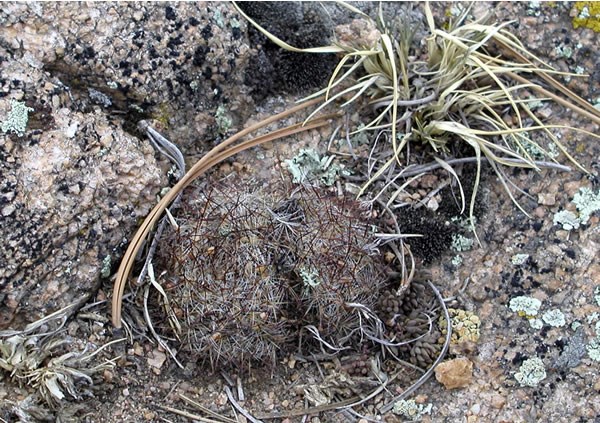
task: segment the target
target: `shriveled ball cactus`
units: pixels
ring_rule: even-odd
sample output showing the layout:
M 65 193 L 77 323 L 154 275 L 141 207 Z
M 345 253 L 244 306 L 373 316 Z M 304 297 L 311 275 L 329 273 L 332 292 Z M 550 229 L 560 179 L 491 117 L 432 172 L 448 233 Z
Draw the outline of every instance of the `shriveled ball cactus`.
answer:
M 296 317 L 305 325 L 314 325 L 322 336 L 330 337 L 334 342 L 360 327 L 360 322 L 355 310 L 348 304 L 359 303 L 371 309 L 375 305 L 380 290 L 386 281 L 380 256 L 374 234 L 374 226 L 369 224 L 368 211 L 361 209 L 360 204 L 351 199 L 337 197 L 325 191 L 305 187 L 292 194 L 298 221 L 294 231 L 285 231 L 285 235 L 280 238 L 279 244 L 284 246 L 286 254 L 292 253 L 294 259 L 283 270 L 287 272 L 296 308 L 304 314 Z
M 265 245 L 265 236 L 273 231 L 271 218 L 260 197 L 250 192 L 230 192 L 229 188 L 221 187 L 206 194 L 197 190 L 177 218 L 180 229 L 163 241 L 160 252 L 169 275 L 174 282 L 168 294 L 180 319 L 182 331 L 181 337 L 184 348 L 210 360 L 213 366 L 217 363 L 229 363 L 242 366 L 250 360 L 274 360 L 277 349 L 289 341 L 290 328 L 281 312 L 287 302 L 285 283 L 276 275 L 273 254 Z

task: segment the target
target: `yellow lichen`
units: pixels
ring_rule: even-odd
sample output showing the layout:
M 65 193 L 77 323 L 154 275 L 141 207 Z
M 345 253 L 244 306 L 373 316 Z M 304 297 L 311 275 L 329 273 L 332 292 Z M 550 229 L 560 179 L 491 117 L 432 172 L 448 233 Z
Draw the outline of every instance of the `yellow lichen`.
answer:
M 591 29 L 596 32 L 600 32 L 600 2 L 594 1 L 579 1 L 575 3 L 575 8 L 577 15 L 573 18 L 572 22 L 575 29 L 582 27 Z
M 170 126 L 169 120 L 173 113 L 169 104 L 165 102 L 158 105 L 150 117 L 158 122 L 159 122 L 162 128 L 165 129 L 169 128 Z
M 480 336 L 480 325 L 481 323 L 479 317 L 473 313 L 465 310 L 449 308 L 448 311 L 451 318 L 452 329 L 451 344 L 458 344 L 466 341 L 477 342 Z M 442 333 L 444 336 L 446 332 L 446 319 L 442 316 L 439 322 Z

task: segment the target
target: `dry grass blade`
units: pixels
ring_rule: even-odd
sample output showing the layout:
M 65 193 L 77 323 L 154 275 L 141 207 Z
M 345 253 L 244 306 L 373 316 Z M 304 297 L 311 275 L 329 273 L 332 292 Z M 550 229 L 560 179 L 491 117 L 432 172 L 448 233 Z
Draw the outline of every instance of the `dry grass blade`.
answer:
M 236 423 L 236 421 L 227 417 L 222 416 L 215 412 L 182 394 L 178 396 L 188 404 L 211 416 L 220 420 L 226 423 Z
M 571 109 L 583 116 L 591 120 L 598 125 L 600 125 L 600 111 L 584 100 L 569 90 L 561 84 L 552 79 L 554 87 L 565 93 L 568 97 L 580 104 L 584 104 L 583 108 L 577 107 L 572 103 L 538 85 L 534 85 L 532 88 L 541 94 L 552 99 L 563 106 Z M 511 77 L 511 78 L 524 84 L 530 82 L 522 76 L 508 71 L 507 75 Z M 549 78 L 551 76 L 545 75 Z
M 256 415 L 257 418 L 263 420 L 278 419 L 282 419 L 290 417 L 295 417 L 307 415 L 313 415 L 332 410 L 338 410 L 346 407 L 361 399 L 358 397 L 353 397 L 351 398 L 337 402 L 320 406 L 305 408 L 306 409 L 291 410 L 287 412 L 279 412 L 259 414 Z
M 186 411 L 178 409 L 171 407 L 158 404 L 155 406 L 165 411 L 166 411 L 197 421 L 204 423 L 223 423 L 225 420 L 219 420 L 219 421 L 206 418 Z
M 153 209 L 144 221 L 132 240 L 121 262 L 114 285 L 112 303 L 112 321 L 115 328 L 121 328 L 121 316 L 122 298 L 127 280 L 131 272 L 135 258 L 144 241 L 166 208 L 183 189 L 213 166 L 245 149 L 273 140 L 327 125 L 328 120 L 338 115 L 328 115 L 319 117 L 303 126 L 299 124 L 292 125 L 265 135 L 245 141 L 235 146 L 228 148 L 242 137 L 271 123 L 318 103 L 323 98 L 318 98 L 309 101 L 266 119 L 236 134 L 209 152 L 193 166 Z
M 560 97 L 552 95 L 553 100 L 556 101 L 566 107 L 571 108 L 577 112 L 591 119 L 590 114 L 594 117 L 593 121 L 600 125 L 600 110 L 597 109 L 592 105 L 559 82 L 546 72 L 540 71 L 534 68 L 533 72 L 548 83 L 555 89 L 563 93 L 563 94 L 573 101 L 571 102 L 566 101 Z M 523 54 L 518 51 L 509 44 L 497 38 L 496 42 L 507 51 L 509 55 L 515 55 L 522 63 L 526 63 L 534 67 L 533 63 Z M 526 79 L 514 74 L 509 74 L 510 77 L 520 82 L 526 81 Z M 543 94 L 548 92 L 548 91 L 538 86 L 535 88 Z M 572 102 L 579 104 L 579 108 L 573 108 L 574 104 Z M 540 63 L 545 64 L 541 60 L 536 58 Z M 587 111 L 588 114 L 582 113 L 582 111 Z M 582 75 L 574 75 L 578 76 Z
M 236 401 L 232 394 L 231 389 L 227 386 L 225 386 L 225 388 L 226 394 L 229 400 L 235 408 L 239 412 L 248 420 L 253 423 L 261 423 L 263 422 L 255 418 Z

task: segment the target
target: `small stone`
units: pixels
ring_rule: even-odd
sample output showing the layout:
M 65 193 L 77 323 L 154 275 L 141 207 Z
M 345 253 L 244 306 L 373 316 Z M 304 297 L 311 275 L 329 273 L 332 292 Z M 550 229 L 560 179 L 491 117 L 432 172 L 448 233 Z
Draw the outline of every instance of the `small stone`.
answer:
M 9 204 L 2 209 L 1 213 L 3 217 L 6 217 L 10 215 L 15 211 L 15 207 L 11 204 Z
M 554 194 L 552 193 L 542 193 L 538 195 L 538 203 L 545 206 L 552 206 L 556 204 L 556 199 Z
M 498 409 L 502 409 L 506 403 L 506 398 L 499 394 L 494 394 L 491 399 L 490 403 L 493 408 Z
M 133 352 L 136 356 L 142 356 L 144 355 L 143 348 L 140 344 L 137 343 L 134 345 Z
M 423 394 L 419 394 L 421 395 L 416 395 L 414 399 L 416 404 L 424 404 L 427 402 L 428 398 L 428 396 Z
M 439 208 L 439 204 L 435 197 L 433 197 L 428 201 L 427 206 L 427 208 L 433 211 L 435 211 Z
M 481 405 L 477 403 L 472 406 L 471 405 L 470 412 L 474 415 L 478 415 L 481 411 Z
M 147 360 L 148 364 L 153 367 L 157 369 L 160 369 L 163 365 L 166 360 L 166 354 L 156 349 L 150 353 L 150 357 Z
M 435 372 L 436 379 L 445 386 L 446 389 L 453 389 L 465 387 L 472 382 L 473 364 L 468 358 L 459 358 L 447 361 L 440 364 L 436 367 Z

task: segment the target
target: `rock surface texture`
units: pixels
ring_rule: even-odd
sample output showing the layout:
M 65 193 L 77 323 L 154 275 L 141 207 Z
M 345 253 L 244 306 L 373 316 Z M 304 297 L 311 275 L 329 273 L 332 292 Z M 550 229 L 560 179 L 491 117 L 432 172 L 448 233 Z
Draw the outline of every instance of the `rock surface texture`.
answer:
M 169 164 L 135 128 L 143 118 L 180 146 L 189 165 L 214 145 L 246 126 L 283 110 L 305 95 L 312 69 L 293 69 L 310 61 L 277 62 L 288 56 L 264 46 L 229 2 L 129 3 L 2 3 L 0 15 L 0 329 L 21 329 L 31 322 L 70 304 L 98 300 L 93 313 L 76 316 L 64 327 L 74 345 L 96 348 L 113 340 L 104 293 L 112 288 L 110 279 L 141 219 L 151 210 L 163 189 L 173 183 Z M 472 239 L 472 250 L 438 251 L 420 270 L 419 275 L 434 282 L 444 298 L 456 298 L 447 306 L 464 311 L 476 328 L 477 336 L 452 343 L 450 353 L 448 389 L 432 378 L 411 397 L 414 415 L 425 422 L 594 422 L 600 414 L 600 383 L 597 376 L 600 358 L 600 228 L 597 210 L 573 227 L 555 223 L 559 212 L 575 218 L 595 205 L 592 195 L 581 205 L 582 192 L 600 193 L 600 143 L 588 135 L 555 129 L 568 150 L 590 173 L 508 171 L 511 180 L 529 195 L 515 194 L 530 217 L 520 212 L 494 177 L 485 177 L 481 188 L 486 206 L 477 226 L 481 247 Z M 61 407 L 34 412 L 30 405 L 40 403 L 35 386 L 13 384 L 3 370 L 0 374 L 0 420 L 14 421 L 18 418 L 89 422 L 189 420 L 157 406 L 167 406 L 200 414 L 180 394 L 232 419 L 231 389 L 246 410 L 264 419 L 369 394 L 382 379 L 389 383 L 360 408 L 361 413 L 378 419 L 382 406 L 409 387 L 422 373 L 401 367 L 396 378 L 375 373 L 379 362 L 392 359 L 360 351 L 348 360 L 323 359 L 317 366 L 311 357 L 294 354 L 280 358 L 273 368 L 257 368 L 236 382 L 236 374 L 211 374 L 194 360 L 179 370 L 164 348 L 150 341 L 150 334 L 133 333 L 134 341 L 118 352 L 112 345 L 97 356 L 107 360 L 119 356 L 118 366 L 101 374 L 84 397 L 61 401 Z M 590 75 L 586 78 L 559 75 L 557 79 L 600 108 L 600 38 L 593 25 L 573 25 L 574 20 L 599 21 L 590 2 L 496 2 L 491 21 L 515 21 L 507 27 L 532 51 L 559 71 Z M 234 172 L 264 179 L 287 175 L 283 161 L 296 156 L 301 148 L 318 145 L 324 151 L 334 128 L 302 134 L 291 141 L 245 152 L 219 168 L 222 177 Z M 350 12 L 329 9 L 325 12 L 290 4 L 290 15 L 324 33 L 313 40 L 326 42 Z M 561 107 L 545 102 L 538 106 L 542 119 L 599 133 L 599 127 Z M 354 414 L 332 411 L 308 417 L 310 422 L 363 421 Z M 459 3 L 431 5 L 439 22 L 455 15 Z M 420 35 L 425 27 L 421 5 L 414 5 L 410 17 L 420 25 L 415 42 L 426 42 Z M 298 28 L 290 40 L 301 40 L 308 28 L 277 23 L 275 29 Z M 383 16 L 400 17 L 391 11 L 410 6 L 390 2 L 383 5 Z M 293 74 L 305 79 L 299 86 L 271 79 Z M 471 12 L 477 19 L 491 8 L 476 1 Z M 382 416 L 386 422 L 406 421 L 391 411 Z M 267 421 L 305 421 L 296 414 Z M 375 6 L 357 2 L 356 6 L 378 14 Z M 349 117 L 349 124 L 359 124 L 358 112 Z M 444 232 L 444 246 L 454 240 Z M 0 349 L 0 366 L 7 351 Z M 431 254 L 432 244 L 422 248 Z

